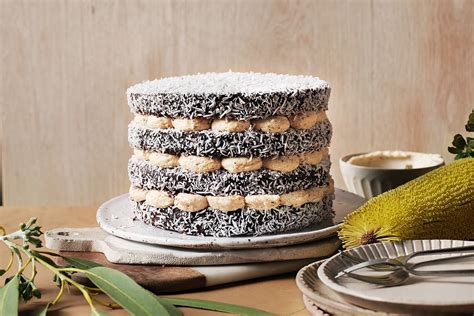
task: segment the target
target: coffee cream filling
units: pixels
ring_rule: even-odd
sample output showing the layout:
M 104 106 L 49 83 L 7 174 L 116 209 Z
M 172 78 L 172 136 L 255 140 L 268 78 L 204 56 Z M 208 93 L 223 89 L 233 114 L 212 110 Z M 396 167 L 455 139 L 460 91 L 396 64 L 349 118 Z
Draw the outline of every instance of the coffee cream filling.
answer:
M 323 159 L 329 155 L 327 147 L 315 152 L 310 152 L 289 156 L 282 156 L 271 158 L 249 157 L 239 157 L 225 158 L 221 159 L 212 157 L 188 156 L 179 156 L 170 154 L 155 152 L 150 152 L 138 149 L 134 149 L 134 156 L 140 159 L 148 161 L 153 165 L 162 168 L 173 168 L 177 167 L 198 173 L 204 173 L 216 171 L 222 168 L 231 173 L 234 173 L 258 170 L 262 168 L 280 172 L 290 172 L 298 168 L 301 162 L 312 165 L 320 164 Z
M 253 195 L 243 196 L 239 195 L 223 196 L 205 196 L 197 194 L 181 193 L 174 195 L 169 192 L 157 190 L 145 190 L 131 186 L 129 193 L 130 199 L 137 202 L 142 202 L 153 207 L 160 208 L 165 208 L 174 206 L 183 211 L 196 212 L 209 207 L 213 209 L 226 212 L 241 209 L 245 207 L 262 211 L 274 209 L 282 205 L 298 208 L 304 204 L 319 201 L 328 195 L 333 194 L 334 190 L 333 181 L 329 185 L 311 188 L 310 189 L 297 191 L 279 195 Z
M 202 118 L 186 119 L 173 119 L 165 117 L 159 117 L 148 115 L 144 115 L 136 114 L 133 121 L 148 128 L 155 129 L 166 129 L 173 128 L 182 131 L 193 131 L 212 130 L 218 132 L 242 132 L 249 129 L 254 129 L 271 133 L 278 133 L 286 131 L 290 128 L 299 129 L 311 129 L 315 124 L 327 120 L 326 111 L 317 112 L 311 111 L 295 115 L 290 117 L 280 116 L 274 116 L 263 119 L 258 119 L 246 121 L 222 119 L 210 120 Z

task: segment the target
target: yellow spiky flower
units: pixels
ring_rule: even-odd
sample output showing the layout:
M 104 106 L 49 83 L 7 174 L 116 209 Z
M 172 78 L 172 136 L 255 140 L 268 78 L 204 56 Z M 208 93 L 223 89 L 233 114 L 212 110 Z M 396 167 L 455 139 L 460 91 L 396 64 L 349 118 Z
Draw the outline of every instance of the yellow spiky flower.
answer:
M 339 236 L 343 243 L 345 248 L 350 248 L 365 244 L 390 240 L 429 239 L 451 239 L 474 240 L 474 158 L 464 158 L 426 174 L 395 189 L 384 193 L 370 200 L 346 217 L 339 230 Z

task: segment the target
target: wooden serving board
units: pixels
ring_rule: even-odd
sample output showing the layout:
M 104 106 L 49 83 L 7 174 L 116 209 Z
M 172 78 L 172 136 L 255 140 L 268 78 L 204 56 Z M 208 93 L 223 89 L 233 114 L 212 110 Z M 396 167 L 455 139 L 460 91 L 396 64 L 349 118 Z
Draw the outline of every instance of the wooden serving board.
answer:
M 98 252 L 103 253 L 109 262 L 121 264 L 133 264 L 187 266 L 202 266 L 281 261 L 321 257 L 326 257 L 334 253 L 340 246 L 340 240 L 335 236 L 302 244 L 293 245 L 282 247 L 270 247 L 263 249 L 236 249 L 232 250 L 198 249 L 177 248 L 136 242 L 123 239 L 109 234 L 98 227 L 92 228 L 60 228 L 51 230 L 45 233 L 46 246 L 51 249 L 62 251 L 89 252 Z
M 106 266 L 122 271 L 143 286 L 154 292 L 178 292 L 217 285 L 296 271 L 319 258 L 327 257 L 335 253 L 340 246 L 340 242 L 336 236 L 325 239 L 304 244 L 284 247 L 261 249 L 248 249 L 203 251 L 194 249 L 180 249 L 139 243 L 126 240 L 110 235 L 97 227 L 95 228 L 67 229 L 57 229 L 47 232 L 45 236 L 47 248 L 58 250 L 64 255 L 94 261 Z M 78 275 L 78 282 L 87 282 L 87 279 Z
M 49 248 L 57 250 L 68 256 L 88 259 L 119 270 L 125 273 L 147 288 L 155 292 L 177 292 L 297 271 L 306 265 L 319 259 L 327 258 L 339 249 L 340 243 L 335 234 L 339 224 L 345 216 L 364 202 L 362 198 L 341 190 L 336 190 L 336 198 L 334 202 L 335 218 L 332 226 L 260 237 L 228 238 L 190 237 L 184 241 L 183 235 L 166 232 L 167 236 L 158 238 L 158 242 L 149 240 L 150 236 L 157 239 L 156 230 L 149 227 L 136 227 L 140 223 L 129 223 L 124 236 L 116 233 L 98 228 L 59 228 L 46 233 L 46 244 Z M 127 200 L 125 196 L 106 202 L 112 204 L 103 209 L 115 211 L 109 218 L 126 218 L 129 213 L 129 204 L 120 202 Z M 146 237 L 133 240 L 129 235 L 133 228 Z M 123 208 L 124 216 L 117 216 L 117 212 Z M 120 203 L 120 208 L 115 204 Z
M 116 269 L 126 274 L 132 278 L 138 283 L 144 287 L 155 293 L 167 293 L 180 292 L 246 280 L 263 277 L 282 274 L 296 271 L 308 264 L 317 260 L 317 258 L 263 263 L 255 263 L 234 265 L 212 266 L 199 266 L 193 267 L 177 266 L 116 264 L 108 262 L 104 255 L 100 253 L 88 252 L 69 252 L 61 251 L 60 253 L 65 256 L 79 258 L 93 261 L 108 267 Z M 74 279 L 82 283 L 90 283 L 85 277 L 79 274 L 74 274 Z

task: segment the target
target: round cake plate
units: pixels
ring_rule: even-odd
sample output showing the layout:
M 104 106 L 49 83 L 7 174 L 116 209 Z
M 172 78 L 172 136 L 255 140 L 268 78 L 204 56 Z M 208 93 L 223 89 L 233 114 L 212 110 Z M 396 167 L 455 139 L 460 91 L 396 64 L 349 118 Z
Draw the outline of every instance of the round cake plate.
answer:
M 97 220 L 101 228 L 107 232 L 118 237 L 138 242 L 182 248 L 207 249 L 267 248 L 285 246 L 313 241 L 325 238 L 334 234 L 337 230 L 340 223 L 345 216 L 362 204 L 365 200 L 358 196 L 342 190 L 336 189 L 334 205 L 335 217 L 334 222 L 327 223 L 323 223 L 298 231 L 259 236 L 225 237 L 192 236 L 164 230 L 144 224 L 141 221 L 133 220 L 130 202 L 128 198 L 128 194 L 121 195 L 106 202 L 98 209 L 97 216 Z
M 384 287 L 356 280 L 349 277 L 342 277 L 335 280 L 335 275 L 352 265 L 349 261 L 343 259 L 340 254 L 336 254 L 321 264 L 317 271 L 318 278 L 326 286 L 335 292 L 347 302 L 359 306 L 369 309 L 382 311 L 388 313 L 415 314 L 434 315 L 452 313 L 458 314 L 474 312 L 474 276 L 465 275 L 445 277 L 441 276 L 423 277 L 411 276 L 407 282 L 401 285 L 392 287 Z M 392 258 L 409 254 L 415 251 L 450 248 L 474 245 L 474 241 L 446 240 L 408 240 L 404 241 L 376 243 L 362 246 L 349 250 L 348 253 L 369 260 L 384 258 Z M 438 264 L 434 267 L 426 267 L 422 269 L 450 270 L 467 269 L 472 268 L 472 261 Z M 433 255 L 423 258 L 418 261 L 442 258 L 444 255 Z M 361 269 L 358 273 L 365 273 Z

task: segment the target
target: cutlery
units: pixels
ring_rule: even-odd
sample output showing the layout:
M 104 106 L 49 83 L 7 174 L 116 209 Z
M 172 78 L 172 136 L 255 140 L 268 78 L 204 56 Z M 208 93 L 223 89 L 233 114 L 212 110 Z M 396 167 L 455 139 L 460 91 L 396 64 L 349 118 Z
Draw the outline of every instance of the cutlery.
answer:
M 464 253 L 474 251 L 474 246 L 461 247 L 431 250 L 416 252 L 406 256 L 401 256 L 393 258 L 388 258 L 372 260 L 365 260 L 357 256 L 347 253 L 341 253 L 342 258 L 354 263 L 354 265 L 338 273 L 335 277 L 336 279 L 344 275 L 366 282 L 386 286 L 394 286 L 402 284 L 409 278 L 410 274 L 420 276 L 450 276 L 469 275 L 474 273 L 474 269 L 452 270 L 439 270 L 421 271 L 417 269 L 423 266 L 435 265 L 442 263 L 449 263 L 462 261 L 474 257 L 474 254 L 435 259 L 411 264 L 408 262 L 415 257 L 435 254 L 454 253 Z M 361 275 L 353 272 L 364 268 L 370 268 L 377 271 L 392 271 L 389 273 L 375 276 Z
M 470 247 L 463 247 L 440 249 L 433 250 L 427 251 L 422 251 L 416 252 L 412 254 L 395 257 L 390 259 L 394 260 L 406 265 L 409 264 L 409 260 L 413 259 L 414 257 L 419 256 L 445 253 L 458 252 L 470 252 L 474 250 L 474 247 L 468 246 Z M 412 269 L 415 266 L 419 267 L 433 264 L 444 263 L 447 261 L 463 261 L 467 258 L 474 256 L 474 255 L 463 255 L 459 256 L 434 259 L 412 264 L 411 265 Z M 341 258 L 345 259 L 349 261 L 355 265 L 369 261 L 366 259 L 364 259 L 356 255 L 351 254 L 347 252 L 340 251 Z M 389 271 L 397 269 L 398 267 L 388 264 L 373 264 L 375 265 L 366 266 L 371 269 L 379 271 Z M 461 251 L 457 249 L 462 249 Z

